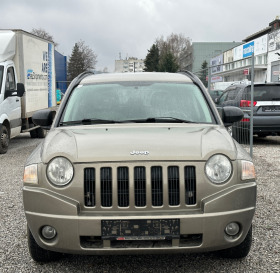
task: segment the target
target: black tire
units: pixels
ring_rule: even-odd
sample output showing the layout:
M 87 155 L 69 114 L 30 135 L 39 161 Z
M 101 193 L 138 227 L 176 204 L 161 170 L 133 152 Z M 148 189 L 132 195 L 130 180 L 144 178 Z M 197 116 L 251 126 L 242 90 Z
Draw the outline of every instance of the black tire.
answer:
M 264 138 L 268 136 L 270 134 L 262 133 L 258 133 L 257 136 L 261 138 Z
M 5 154 L 7 152 L 9 144 L 10 139 L 9 132 L 6 126 L 4 125 L 0 125 L 0 154 Z
M 28 226 L 27 227 L 27 232 L 28 244 L 29 252 L 33 260 L 37 262 L 43 262 L 45 263 L 55 261 L 61 258 L 61 253 L 54 252 L 52 251 L 46 250 L 40 247 L 36 242 Z
M 240 244 L 234 247 L 222 250 L 218 252 L 220 256 L 224 258 L 237 259 L 245 258 L 248 254 L 250 252 L 252 241 L 252 226 L 251 226 L 243 242 Z
M 30 133 L 31 138 L 37 138 L 38 137 L 37 130 L 35 129 L 33 130 L 31 130 Z
M 46 131 L 42 128 L 40 127 L 36 129 L 38 139 L 39 138 L 45 138 L 46 134 Z

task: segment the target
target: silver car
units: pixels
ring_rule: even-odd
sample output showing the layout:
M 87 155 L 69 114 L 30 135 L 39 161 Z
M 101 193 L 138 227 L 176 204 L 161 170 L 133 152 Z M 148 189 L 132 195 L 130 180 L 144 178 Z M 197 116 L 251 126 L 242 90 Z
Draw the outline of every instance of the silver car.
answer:
M 49 131 L 44 141 L 35 149 L 26 162 L 24 173 L 23 200 L 27 224 L 28 241 L 30 254 L 35 261 L 47 262 L 58 258 L 60 253 L 88 254 L 92 255 L 196 252 L 215 251 L 224 257 L 235 258 L 245 257 L 249 252 L 252 240 L 252 224 L 256 203 L 256 186 L 254 166 L 250 157 L 244 149 L 230 136 L 225 127 L 242 119 L 243 113 L 238 107 L 225 107 L 217 110 L 209 94 L 197 77 L 189 73 L 164 73 L 100 74 L 83 73 L 71 83 L 57 113 L 46 110 L 37 111 L 33 116 L 33 121 Z

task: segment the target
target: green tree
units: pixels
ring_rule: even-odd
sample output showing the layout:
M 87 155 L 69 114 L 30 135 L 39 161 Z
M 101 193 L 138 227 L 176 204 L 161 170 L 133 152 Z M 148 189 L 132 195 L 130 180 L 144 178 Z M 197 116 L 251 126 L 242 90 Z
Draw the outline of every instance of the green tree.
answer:
M 201 66 L 201 69 L 198 75 L 198 76 L 206 88 L 208 87 L 208 83 L 207 79 L 208 73 L 208 64 L 206 60 L 205 59 Z
M 171 52 L 174 57 L 177 64 L 180 71 L 187 69 L 190 65 L 191 61 L 191 57 L 192 51 L 191 42 L 190 38 L 186 37 L 182 34 L 176 34 L 172 33 L 164 39 L 163 35 L 161 37 L 156 39 L 156 45 L 158 46 L 160 54 L 160 59 L 164 56 L 169 52 Z
M 151 45 L 153 46 L 148 51 L 148 53 L 144 61 L 145 66 L 145 70 L 143 71 L 151 72 L 155 72 L 159 71 L 159 50 L 157 45 L 155 44 Z
M 178 71 L 179 67 L 179 65 L 176 60 L 176 58 L 172 52 L 170 51 L 166 51 L 161 57 L 159 67 L 159 71 L 164 72 L 170 72 L 174 73 Z
M 69 59 L 68 66 L 68 80 L 71 81 L 82 72 L 94 69 L 97 62 L 97 56 L 93 51 L 92 49 L 85 45 L 84 41 L 81 41 L 77 43 L 76 42 L 73 48 L 72 53 Z
M 77 43 L 76 42 L 73 48 L 72 53 L 69 59 L 68 66 L 68 71 L 67 69 L 68 75 L 68 80 L 71 81 L 77 76 L 81 73 L 85 71 L 84 64 L 82 61 L 82 52 L 81 52 Z

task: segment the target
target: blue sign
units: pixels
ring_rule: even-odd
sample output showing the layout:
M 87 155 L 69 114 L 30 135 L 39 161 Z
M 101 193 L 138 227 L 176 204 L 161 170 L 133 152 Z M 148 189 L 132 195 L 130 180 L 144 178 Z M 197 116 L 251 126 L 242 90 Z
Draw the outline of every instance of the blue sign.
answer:
M 254 51 L 254 41 L 251 42 L 244 45 L 243 46 L 243 58 L 249 57 L 250 55 L 251 57 Z
M 32 73 L 33 73 L 33 70 L 32 69 L 28 69 L 27 72 L 27 79 L 29 79 L 30 78 Z

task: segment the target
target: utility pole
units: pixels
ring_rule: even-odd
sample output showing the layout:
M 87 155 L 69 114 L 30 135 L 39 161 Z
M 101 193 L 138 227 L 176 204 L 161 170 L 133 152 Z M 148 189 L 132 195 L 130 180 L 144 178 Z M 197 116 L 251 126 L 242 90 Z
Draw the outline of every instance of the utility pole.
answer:
M 251 76 L 251 96 L 250 117 L 250 154 L 253 159 L 253 110 L 254 104 L 253 106 L 254 100 L 254 51 L 252 54 L 252 59 Z
M 211 66 L 209 66 L 208 69 L 208 93 L 211 89 Z

